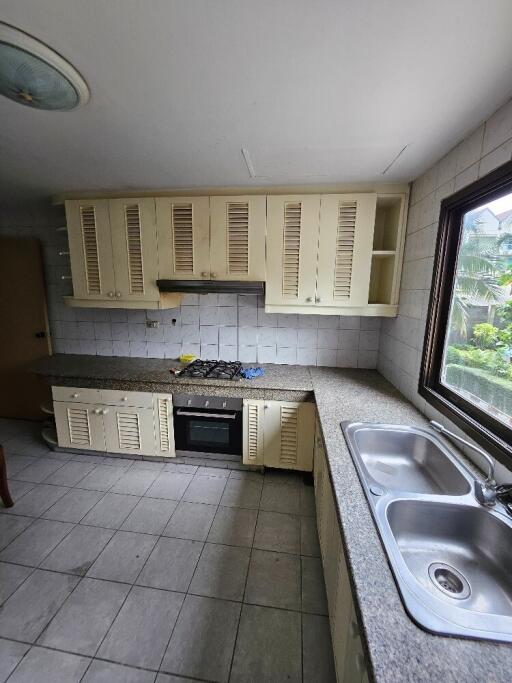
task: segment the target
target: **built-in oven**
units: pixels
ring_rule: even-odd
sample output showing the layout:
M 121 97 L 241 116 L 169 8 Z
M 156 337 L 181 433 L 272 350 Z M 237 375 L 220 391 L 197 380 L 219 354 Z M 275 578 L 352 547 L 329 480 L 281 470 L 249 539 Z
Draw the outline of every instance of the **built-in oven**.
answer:
M 242 457 L 242 399 L 216 397 L 181 395 L 173 395 L 174 429 L 176 450 L 191 454 L 195 453 L 203 455 L 214 454 Z

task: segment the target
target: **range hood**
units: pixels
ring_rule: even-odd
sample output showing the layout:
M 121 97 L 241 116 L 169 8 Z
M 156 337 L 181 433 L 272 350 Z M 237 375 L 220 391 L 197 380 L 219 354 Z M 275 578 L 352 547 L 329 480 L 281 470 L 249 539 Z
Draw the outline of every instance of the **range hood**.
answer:
M 171 280 L 161 279 L 156 281 L 158 287 L 161 292 L 183 293 L 223 293 L 254 294 L 263 295 L 265 292 L 265 283 L 261 281 L 254 282 L 240 281 L 199 280 Z

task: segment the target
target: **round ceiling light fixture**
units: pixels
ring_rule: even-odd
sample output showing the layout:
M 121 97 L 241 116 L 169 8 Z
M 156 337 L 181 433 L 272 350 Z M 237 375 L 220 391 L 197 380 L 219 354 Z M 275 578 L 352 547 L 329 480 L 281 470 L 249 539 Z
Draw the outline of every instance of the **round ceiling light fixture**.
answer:
M 58 111 L 72 110 L 88 101 L 90 94 L 88 86 L 77 70 L 67 61 L 46 45 L 27 34 L 7 24 L 0 22 L 0 94 L 31 108 Z

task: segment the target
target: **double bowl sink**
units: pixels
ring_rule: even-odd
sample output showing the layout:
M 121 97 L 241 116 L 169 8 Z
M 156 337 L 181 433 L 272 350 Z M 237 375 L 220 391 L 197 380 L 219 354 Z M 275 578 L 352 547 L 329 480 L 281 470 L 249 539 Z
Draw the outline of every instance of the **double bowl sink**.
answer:
M 512 521 L 501 504 L 492 509 L 484 507 L 474 498 L 474 476 L 432 431 L 403 426 L 362 423 L 342 423 L 342 428 L 354 461 L 406 609 L 410 615 L 420 626 L 434 633 L 512 642 Z

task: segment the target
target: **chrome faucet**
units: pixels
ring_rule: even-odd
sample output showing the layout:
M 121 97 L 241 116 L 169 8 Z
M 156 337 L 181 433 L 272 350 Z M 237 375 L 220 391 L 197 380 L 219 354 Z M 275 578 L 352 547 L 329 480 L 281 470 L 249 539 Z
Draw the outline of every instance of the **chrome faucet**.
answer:
M 431 421 L 430 423 L 433 429 L 440 433 L 465 445 L 481 455 L 487 463 L 487 478 L 483 481 L 475 479 L 475 497 L 480 504 L 487 507 L 493 507 L 496 503 L 498 496 L 498 492 L 495 477 L 495 462 L 486 452 L 477 446 L 452 432 L 436 421 Z

